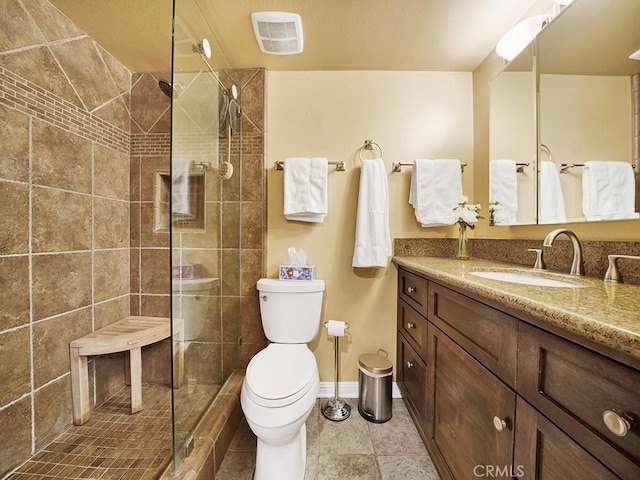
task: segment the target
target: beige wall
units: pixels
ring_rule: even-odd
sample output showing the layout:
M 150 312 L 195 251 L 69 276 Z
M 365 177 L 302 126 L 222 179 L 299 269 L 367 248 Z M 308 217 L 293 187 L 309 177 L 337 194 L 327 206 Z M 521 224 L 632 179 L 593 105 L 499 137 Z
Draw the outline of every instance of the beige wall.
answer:
M 354 241 L 359 175 L 358 149 L 366 139 L 373 139 L 382 147 L 388 172 L 391 237 L 451 237 L 457 235 L 453 227 L 421 228 L 415 220 L 412 208 L 407 204 L 411 167 L 405 167 L 402 173 L 391 173 L 391 162 L 409 162 L 416 158 L 457 158 L 469 164 L 463 176 L 464 190 L 472 199 L 472 77 L 470 73 L 428 72 L 270 72 L 268 94 L 268 153 L 266 161 L 268 189 L 267 216 L 267 272 L 270 277 L 276 276 L 278 265 L 287 261 L 287 248 L 291 246 L 307 250 L 309 263 L 317 265 L 317 277 L 327 281 L 322 320 L 336 319 L 350 322 L 348 341 L 341 342 L 341 381 L 357 381 L 357 359 L 360 354 L 374 352 L 383 347 L 395 363 L 396 293 L 396 268 L 392 265 L 379 269 L 354 269 L 351 265 Z M 346 161 L 347 172 L 337 172 L 331 166 L 329 176 L 329 211 L 324 223 L 315 224 L 287 221 L 283 215 L 283 172 L 273 170 L 273 162 L 292 156 L 326 157 L 331 161 Z M 311 347 L 317 358 L 322 382 L 333 380 L 333 341 L 323 328 Z

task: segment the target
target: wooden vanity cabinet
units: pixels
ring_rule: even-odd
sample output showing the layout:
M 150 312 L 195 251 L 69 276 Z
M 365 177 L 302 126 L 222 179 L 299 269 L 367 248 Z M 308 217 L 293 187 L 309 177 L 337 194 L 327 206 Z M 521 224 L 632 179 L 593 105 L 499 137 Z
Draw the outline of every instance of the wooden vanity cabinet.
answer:
M 398 382 L 409 410 L 442 478 L 452 480 L 487 477 L 564 480 L 640 479 L 640 374 L 638 370 L 549 332 L 401 267 L 399 271 L 398 306 Z M 620 417 L 624 436 L 614 435 L 603 422 L 603 413 L 607 410 Z M 407 323 L 421 326 L 407 328 Z

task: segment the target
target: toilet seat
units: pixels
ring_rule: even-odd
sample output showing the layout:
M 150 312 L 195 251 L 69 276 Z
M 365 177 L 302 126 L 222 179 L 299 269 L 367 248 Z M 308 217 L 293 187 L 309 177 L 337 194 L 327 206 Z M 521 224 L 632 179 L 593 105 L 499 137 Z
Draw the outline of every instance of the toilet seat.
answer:
M 266 407 L 274 408 L 289 405 L 303 397 L 315 383 L 317 375 L 317 365 L 314 355 L 308 348 L 306 344 L 278 344 L 272 343 L 253 357 L 246 370 L 245 383 L 249 388 L 247 393 L 256 404 Z

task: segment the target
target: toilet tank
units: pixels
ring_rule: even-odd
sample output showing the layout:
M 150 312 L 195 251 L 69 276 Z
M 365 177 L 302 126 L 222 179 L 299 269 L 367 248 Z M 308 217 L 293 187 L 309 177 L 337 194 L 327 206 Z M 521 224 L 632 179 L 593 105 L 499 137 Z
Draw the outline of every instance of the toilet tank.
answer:
M 317 334 L 319 327 L 321 315 L 322 301 L 325 285 L 323 280 L 303 281 L 285 281 L 274 279 L 260 279 L 257 283 L 257 288 L 259 292 L 261 320 L 266 337 L 272 342 L 279 343 L 307 343 L 313 340 Z

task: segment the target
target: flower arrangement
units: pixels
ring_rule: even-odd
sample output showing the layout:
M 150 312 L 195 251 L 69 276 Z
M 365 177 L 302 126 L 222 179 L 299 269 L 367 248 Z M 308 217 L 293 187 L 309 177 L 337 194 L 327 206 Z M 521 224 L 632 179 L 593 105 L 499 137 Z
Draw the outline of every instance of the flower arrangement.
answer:
M 475 224 L 478 220 L 484 218 L 478 215 L 481 208 L 481 204 L 472 204 L 468 203 L 468 196 L 461 196 L 456 207 L 452 210 L 452 219 L 454 223 L 463 224 L 471 229 L 475 229 Z
M 468 250 L 468 244 L 466 232 L 467 228 L 474 229 L 477 220 L 484 218 L 478 215 L 481 208 L 481 204 L 469 204 L 467 196 L 461 196 L 456 207 L 452 210 L 451 217 L 452 222 L 458 224 L 459 232 L 456 257 L 460 259 L 466 259 L 470 258 Z

